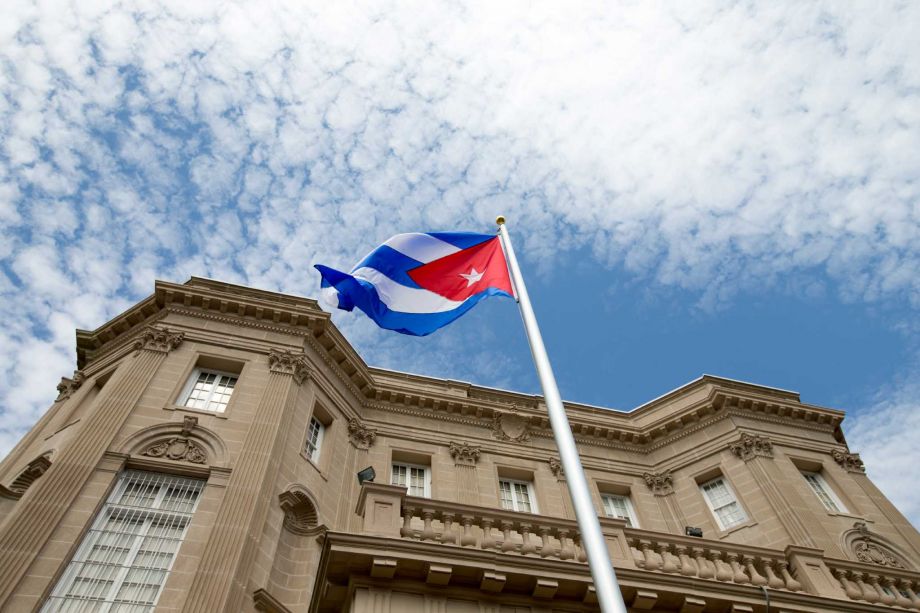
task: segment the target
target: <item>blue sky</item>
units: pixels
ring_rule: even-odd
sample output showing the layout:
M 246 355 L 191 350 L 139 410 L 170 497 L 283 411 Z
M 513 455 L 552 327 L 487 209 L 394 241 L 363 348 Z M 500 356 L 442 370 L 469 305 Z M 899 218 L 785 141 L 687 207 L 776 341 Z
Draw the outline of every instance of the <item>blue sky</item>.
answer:
M 916 43 L 920 3 L 695 2 L 691 3 L 461 3 L 145 2 L 56 4 L 10 1 L 0 4 L 0 311 L 6 323 L 0 331 L 0 451 L 6 451 L 53 399 L 57 380 L 74 369 L 74 328 L 94 328 L 151 292 L 155 278 L 181 282 L 193 274 L 308 296 L 319 294 L 314 262 L 346 269 L 390 234 L 421 230 L 489 231 L 497 214 L 506 214 L 565 398 L 628 410 L 706 372 L 799 391 L 806 402 L 844 409 L 850 448 L 863 454 L 871 477 L 919 525 L 920 490 L 902 487 L 902 476 L 916 464 L 920 417 L 920 54 Z M 384 333 L 354 314 L 335 314 L 334 319 L 370 364 L 536 393 L 538 387 L 514 303 L 493 298 L 447 329 L 423 340 Z

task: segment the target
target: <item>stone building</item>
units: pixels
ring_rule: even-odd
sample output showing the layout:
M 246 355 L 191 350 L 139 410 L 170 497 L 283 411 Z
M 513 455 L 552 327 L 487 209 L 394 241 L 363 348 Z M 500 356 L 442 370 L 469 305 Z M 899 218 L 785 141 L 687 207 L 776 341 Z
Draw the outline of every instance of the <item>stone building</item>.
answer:
M 194 278 L 184 284 L 157 282 L 154 294 L 94 331 L 77 331 L 77 372 L 61 381 L 54 404 L 0 465 L 0 607 L 4 611 L 313 611 L 479 613 L 596 611 L 595 595 L 541 397 L 367 367 L 313 300 Z M 920 609 L 920 535 L 872 483 L 841 433 L 842 412 L 803 403 L 795 393 L 706 375 L 624 414 L 569 402 L 567 408 L 612 558 L 630 610 L 691 613 L 888 611 Z M 356 474 L 369 466 L 377 476 L 360 484 Z

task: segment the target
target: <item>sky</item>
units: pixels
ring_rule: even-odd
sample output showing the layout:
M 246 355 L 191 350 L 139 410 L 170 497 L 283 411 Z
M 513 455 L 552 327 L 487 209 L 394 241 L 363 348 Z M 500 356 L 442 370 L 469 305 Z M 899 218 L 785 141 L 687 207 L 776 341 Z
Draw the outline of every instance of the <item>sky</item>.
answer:
M 920 488 L 903 486 L 920 457 L 920 75 L 920 2 L 454 2 L 65 2 L 6 0 L 0 4 L 0 317 L 0 453 L 5 453 L 51 403 L 59 379 L 75 369 L 74 328 L 93 329 L 152 292 L 155 279 L 183 282 L 193 275 L 317 298 L 316 262 L 347 270 L 372 248 L 395 233 L 428 230 L 489 232 L 498 213 L 506 216 L 564 398 L 626 411 L 706 373 L 799 391 L 804 402 L 846 410 L 844 428 L 851 450 L 861 453 L 873 481 L 920 527 Z M 370 365 L 540 393 L 514 302 L 494 297 L 442 331 L 421 340 L 382 331 L 355 314 L 335 313 L 333 319 Z

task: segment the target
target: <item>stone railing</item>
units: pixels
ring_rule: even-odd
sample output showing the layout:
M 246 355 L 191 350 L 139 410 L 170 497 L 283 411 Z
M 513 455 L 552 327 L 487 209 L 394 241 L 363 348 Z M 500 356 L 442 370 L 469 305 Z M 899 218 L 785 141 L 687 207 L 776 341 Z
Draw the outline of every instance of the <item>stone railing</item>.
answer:
M 822 550 L 792 545 L 780 550 L 631 528 L 622 520 L 601 518 L 601 527 L 615 567 L 705 580 L 715 583 L 730 583 L 787 592 L 794 601 L 793 592 L 846 601 L 850 600 L 920 611 L 920 573 L 897 568 L 826 558 Z M 356 511 L 364 520 L 363 533 L 456 547 L 490 551 L 517 556 L 528 556 L 577 564 L 586 560 L 577 525 L 573 520 L 408 496 L 404 488 L 389 485 L 364 483 Z M 678 579 L 675 590 L 682 585 Z
M 837 580 L 848 598 L 852 600 L 888 605 L 920 610 L 920 577 L 917 573 L 889 567 L 869 565 L 847 561 L 826 558 L 825 562 L 831 573 Z
M 504 510 L 472 506 L 423 498 L 407 497 L 402 502 L 402 524 L 399 534 L 404 538 L 524 555 L 530 555 L 546 558 L 584 562 L 586 558 L 581 542 L 576 521 Z
M 627 540 L 636 566 L 648 570 L 718 581 L 752 585 L 792 591 L 803 591 L 803 585 L 792 576 L 789 561 L 784 552 L 719 541 L 707 541 L 697 538 L 651 532 L 632 529 L 626 529 Z

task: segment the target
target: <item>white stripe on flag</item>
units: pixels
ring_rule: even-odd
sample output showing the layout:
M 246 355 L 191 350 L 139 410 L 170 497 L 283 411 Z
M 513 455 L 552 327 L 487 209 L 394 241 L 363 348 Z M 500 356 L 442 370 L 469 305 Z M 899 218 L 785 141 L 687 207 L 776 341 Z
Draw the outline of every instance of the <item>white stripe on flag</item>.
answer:
M 424 233 L 406 233 L 394 236 L 387 240 L 384 244 L 422 263 L 427 263 L 457 252 L 462 249 Z
M 406 313 L 434 313 L 450 311 L 462 305 L 463 301 L 452 301 L 427 290 L 407 287 L 394 281 L 376 269 L 364 267 L 350 273 L 355 277 L 367 281 L 374 285 L 381 300 L 390 310 Z

